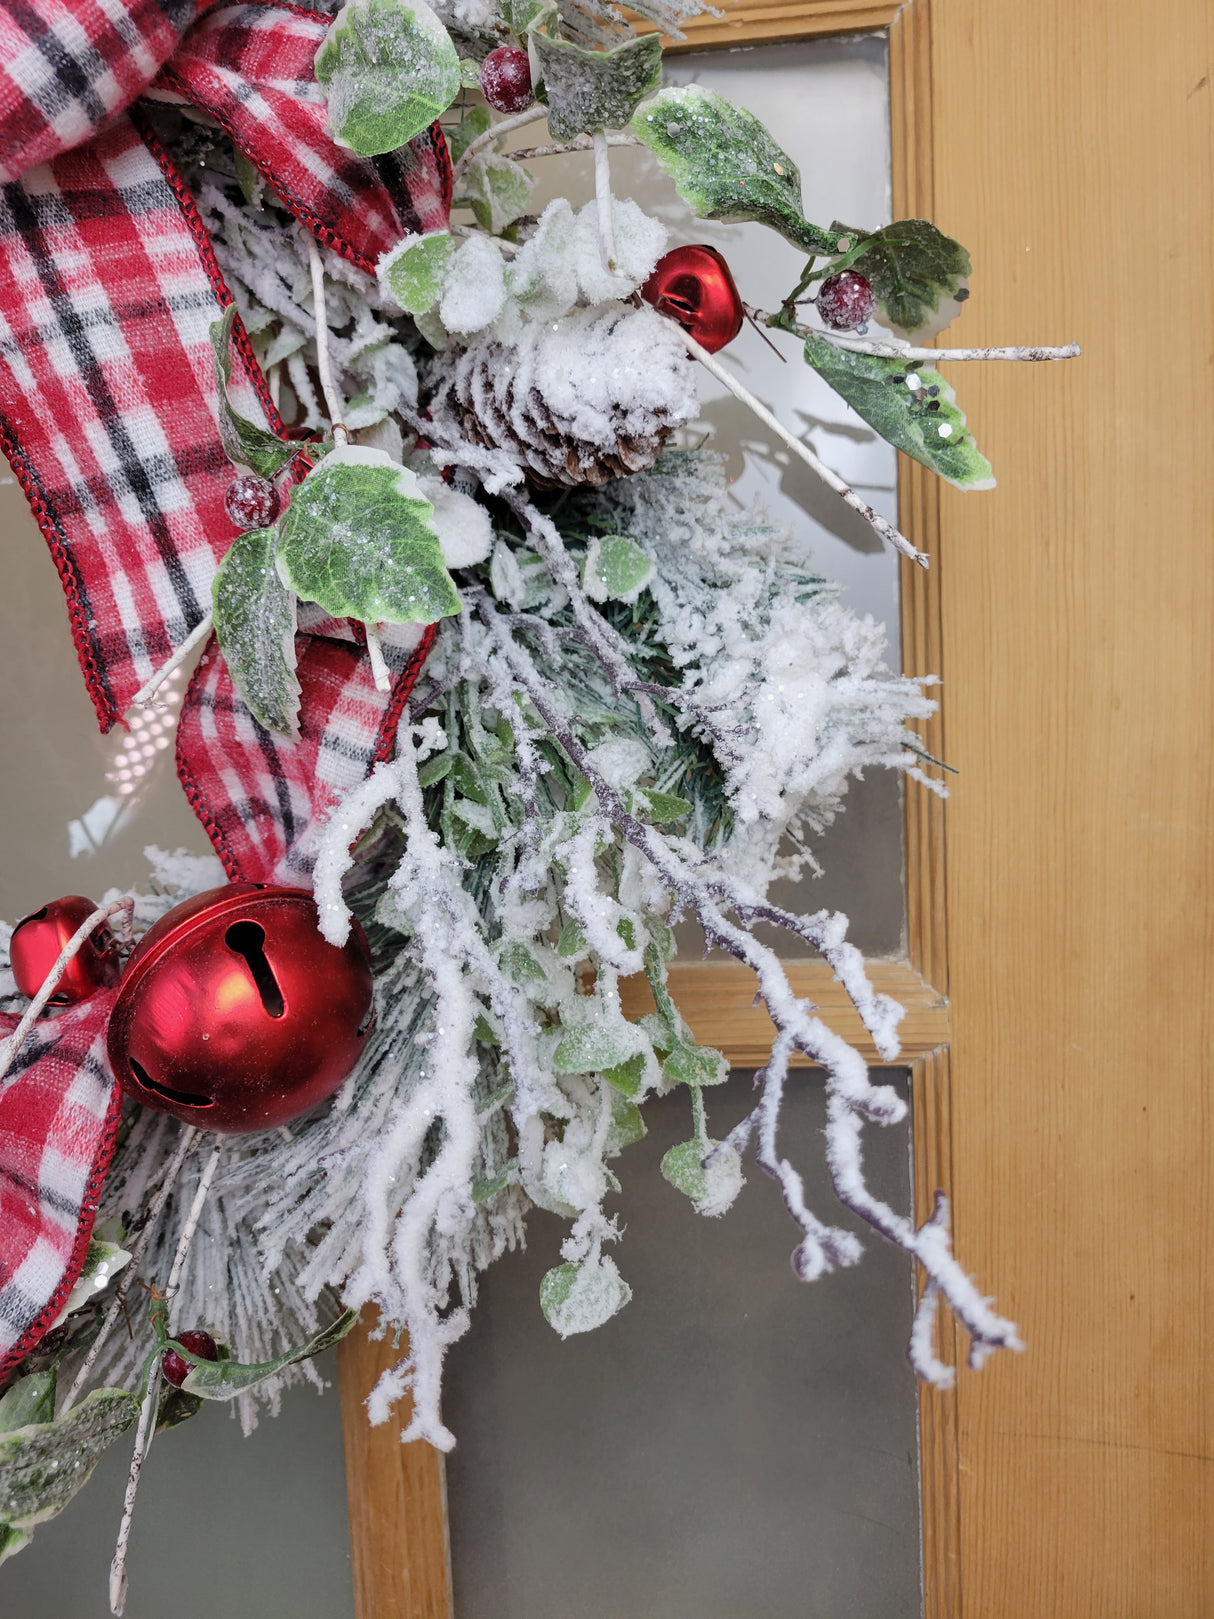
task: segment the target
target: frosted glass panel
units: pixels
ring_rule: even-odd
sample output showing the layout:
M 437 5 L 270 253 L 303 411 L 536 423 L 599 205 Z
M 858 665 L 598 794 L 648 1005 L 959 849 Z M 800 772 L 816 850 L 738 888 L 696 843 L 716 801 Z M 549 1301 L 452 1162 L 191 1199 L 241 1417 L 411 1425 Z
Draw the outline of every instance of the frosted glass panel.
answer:
M 701 84 L 754 111 L 800 167 L 806 217 L 826 225 L 835 219 L 871 229 L 891 218 L 887 46 L 883 35 L 668 57 L 664 67 L 667 82 Z M 899 666 L 899 564 L 891 551 L 721 385 L 701 369 L 696 378 L 705 420 L 714 430 L 713 446 L 726 455 L 738 502 L 762 501 L 772 518 L 799 533 L 821 573 L 845 587 L 844 602 L 887 626 L 890 665 Z M 828 907 L 848 913 L 853 941 L 871 954 L 898 954 L 903 946 L 905 908 L 900 784 L 892 772 L 875 771 L 851 788 L 845 812 L 815 845 L 824 875 L 772 889 L 778 902 L 800 910 Z M 780 357 L 749 324 L 729 348 L 725 361 L 752 390 L 891 521 L 897 518 L 895 452 L 872 433 L 802 361 L 795 341 L 776 334 Z M 717 246 L 728 259 L 746 303 L 772 311 L 796 284 L 805 255 L 763 226 L 721 224 L 692 218 L 654 158 L 644 150 L 612 149 L 613 187 L 669 223 L 673 243 L 703 241 Z M 593 171 L 588 154 L 537 161 L 534 212 L 562 193 L 578 205 L 593 197 Z M 775 934 L 769 942 L 793 956 L 805 951 Z M 541 140 L 533 125 L 514 138 L 520 147 Z M 689 930 L 685 945 L 693 953 L 697 943 Z
M 459 1440 L 447 1462 L 457 1619 L 838 1619 L 908 1619 L 920 1613 L 916 1396 L 903 1353 L 912 1312 L 912 1269 L 903 1255 L 867 1235 L 862 1264 L 809 1285 L 795 1281 L 788 1260 L 796 1235 L 774 1184 L 748 1165 L 749 1183 L 721 1221 L 703 1219 L 658 1174 L 663 1151 L 690 1135 L 687 1096 L 681 1091 L 645 1106 L 651 1134 L 616 1160 L 623 1239 L 612 1251 L 634 1294 L 631 1304 L 599 1331 L 560 1342 L 540 1314 L 537 1296 L 542 1273 L 558 1261 L 563 1222 L 537 1212 L 529 1217 L 528 1250 L 504 1258 L 486 1274 L 470 1334 L 450 1352 L 444 1415 Z M 785 1103 L 784 1149 L 806 1173 L 809 1206 L 833 1221 L 837 1209 L 822 1166 L 823 1086 L 816 1073 L 797 1071 Z M 905 1126 L 866 1132 L 869 1181 L 899 1208 L 910 1207 L 909 1138 Z M 749 1075 L 739 1075 L 709 1094 L 710 1128 L 718 1139 L 754 1104 Z

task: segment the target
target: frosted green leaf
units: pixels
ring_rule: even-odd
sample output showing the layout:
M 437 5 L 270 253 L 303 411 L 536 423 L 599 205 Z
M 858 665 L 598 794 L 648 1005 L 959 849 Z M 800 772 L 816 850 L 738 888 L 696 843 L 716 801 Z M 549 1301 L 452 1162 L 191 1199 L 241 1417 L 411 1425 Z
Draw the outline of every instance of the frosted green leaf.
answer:
M 637 1051 L 623 1063 L 603 1070 L 602 1077 L 623 1095 L 629 1098 L 635 1097 L 641 1089 L 645 1070 L 645 1054 Z
M 296 738 L 301 690 L 296 674 L 296 597 L 284 585 L 274 563 L 279 531 L 273 527 L 244 533 L 235 540 L 220 565 L 212 585 L 215 630 L 236 689 L 253 716 L 266 729 Z
M 717 1217 L 725 1213 L 734 1201 L 744 1182 L 740 1156 L 732 1147 L 720 1149 L 714 1161 L 706 1166 L 702 1161 L 720 1145 L 712 1140 L 694 1139 L 670 1148 L 663 1157 L 660 1166 L 663 1177 L 691 1200 L 697 1212 L 708 1217 Z
M 630 1100 L 614 1089 L 611 1096 L 611 1119 L 604 1148 L 604 1157 L 614 1156 L 625 1147 L 642 1139 L 648 1132 L 640 1109 Z
M 654 576 L 654 563 L 633 540 L 619 533 L 592 536 L 587 548 L 583 572 L 583 588 L 591 599 L 600 602 L 615 600 L 633 603 Z
M 955 393 L 937 372 L 916 364 L 853 352 L 812 334 L 803 340 L 806 360 L 882 438 L 960 489 L 990 489 L 995 483 L 990 464 L 978 450 L 961 411 L 954 405 Z
M 586 954 L 587 948 L 585 936 L 580 924 L 572 917 L 562 923 L 557 945 L 558 956 L 562 958 L 577 958 Z
M 512 1185 L 518 1183 L 519 1177 L 517 1159 L 512 1159 L 495 1175 L 489 1179 L 474 1181 L 472 1189 L 472 1201 L 478 1204 L 487 1202 Z
M 467 109 L 458 124 L 446 129 L 445 133 L 452 163 L 457 164 L 471 142 L 489 129 L 492 121 L 489 109 L 483 105 Z
M 468 203 L 481 228 L 496 236 L 527 211 L 536 181 L 531 173 L 505 155 L 486 149 L 473 158 L 462 176 L 454 204 Z
M 0 1522 L 0 1564 L 21 1550 L 29 1543 L 30 1536 L 12 1525 Z
M 637 1029 L 621 1017 L 601 1017 L 590 1022 L 566 1029 L 553 1054 L 553 1067 L 560 1073 L 584 1073 L 618 1068 L 636 1053 L 640 1039 Z
M 56 1515 L 87 1481 L 105 1448 L 134 1422 L 138 1414 L 138 1402 L 132 1393 L 119 1389 L 95 1390 L 57 1421 L 34 1423 L 0 1435 L 0 1522 L 24 1531 Z
M 376 273 L 381 286 L 408 315 L 422 314 L 436 304 L 455 245 L 453 236 L 447 231 L 435 231 L 420 235 L 410 235 L 381 257 Z
M 518 39 L 525 40 L 528 31 L 534 23 L 546 13 L 553 9 L 552 0 L 502 0 L 501 11 L 507 26 Z
M 588 50 L 564 39 L 549 36 L 541 26 L 530 28 L 529 41 L 536 98 L 549 106 L 548 126 L 554 141 L 565 142 L 585 132 L 626 127 L 640 101 L 660 86 L 662 47 L 658 34 L 643 35 L 602 51 Z
M 602 1325 L 629 1302 L 632 1295 L 630 1287 L 623 1281 L 613 1260 L 602 1255 L 597 1261 L 587 1260 L 580 1264 L 566 1263 L 547 1271 L 541 1283 L 540 1301 L 543 1312 L 549 1323 L 562 1338 L 592 1330 Z
M 431 504 L 421 495 L 416 475 L 394 462 L 384 451 L 349 445 L 328 455 L 294 492 L 290 506 L 281 520 L 277 565 L 286 583 L 302 599 L 313 601 L 335 617 L 354 617 L 366 623 L 430 623 L 461 610 L 460 599 L 443 562 Z
M 698 217 L 725 220 L 752 220 L 764 223 L 810 254 L 836 252 L 837 237 L 807 222 L 803 217 L 801 183 L 797 166 L 751 112 L 734 106 L 717 92 L 694 86 L 666 88 L 639 109 L 631 123 L 632 132 L 650 149 L 671 176 L 679 192 Z
M 690 801 L 679 796 L 662 792 L 652 789 L 644 789 L 638 796 L 637 808 L 651 824 L 661 824 L 684 819 L 689 815 L 693 807 Z
M 729 1076 L 729 1066 L 722 1054 L 714 1048 L 698 1046 L 679 1040 L 662 1062 L 662 1070 L 667 1079 L 673 1083 L 684 1083 L 694 1086 L 712 1085 L 724 1082 Z
M 280 439 L 266 428 L 252 422 L 236 409 L 230 400 L 228 390 L 231 377 L 231 336 L 237 312 L 234 304 L 230 305 L 221 320 L 210 325 L 217 390 L 219 395 L 219 433 L 225 452 L 236 465 L 248 467 L 264 477 L 271 478 L 293 459 L 298 447 Z
M 204 1404 L 201 1398 L 164 1381 L 160 1391 L 155 1429 L 157 1434 L 178 1426 L 198 1414 Z
M 473 90 L 479 89 L 480 83 L 480 65 L 474 58 L 460 58 L 459 64 L 460 82 L 462 88 Z
M 327 128 L 337 143 L 367 157 L 394 151 L 427 128 L 452 103 L 460 89 L 460 65 L 455 46 L 443 25 L 424 0 L 349 0 L 338 13 L 315 58 L 315 77 L 328 93 Z
M 56 1373 L 53 1368 L 48 1371 L 33 1373 L 16 1380 L 0 1399 L 0 1435 L 29 1425 L 53 1421 L 56 1389 Z
M 511 941 L 504 945 L 498 954 L 498 962 L 504 974 L 522 989 L 529 984 L 546 984 L 547 976 L 542 966 L 526 945 L 518 941 Z
M 909 219 L 896 221 L 861 238 L 839 263 L 852 265 L 870 281 L 879 311 L 888 325 L 905 332 L 920 331 L 931 323 L 942 301 L 953 298 L 971 272 L 970 255 L 960 243 L 942 233 L 931 221 Z
M 308 1342 L 264 1363 L 243 1364 L 232 1359 L 212 1361 L 200 1359 L 175 1341 L 168 1342 L 192 1367 L 182 1386 L 185 1392 L 213 1400 L 229 1400 L 267 1380 L 291 1365 L 316 1356 L 341 1341 L 357 1322 L 357 1311 L 347 1310 Z

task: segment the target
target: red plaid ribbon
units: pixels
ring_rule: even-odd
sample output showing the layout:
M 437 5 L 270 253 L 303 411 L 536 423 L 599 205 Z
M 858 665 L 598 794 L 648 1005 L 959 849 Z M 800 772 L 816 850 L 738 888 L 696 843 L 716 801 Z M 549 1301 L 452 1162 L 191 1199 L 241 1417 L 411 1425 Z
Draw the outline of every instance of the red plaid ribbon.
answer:
M 8 0 L 0 19 L 0 331 L 0 439 L 34 511 L 63 581 L 76 648 L 103 730 L 119 719 L 137 690 L 203 617 L 217 564 L 236 534 L 222 505 L 234 472 L 221 450 L 209 328 L 232 301 L 192 201 L 137 110 L 114 117 L 159 72 L 156 93 L 186 96 L 222 122 L 302 222 L 364 270 L 403 233 L 444 225 L 451 199 L 450 165 L 438 126 L 390 160 L 360 160 L 330 140 L 310 65 L 327 22 L 296 7 L 265 2 L 210 10 L 203 0 Z M 319 828 L 332 805 L 392 749 L 396 724 L 434 632 L 384 646 L 397 677 L 391 695 L 378 692 L 350 628 L 316 615 L 298 647 L 303 698 L 299 741 L 270 737 L 246 711 L 213 645 L 190 686 L 178 736 L 178 775 L 232 878 L 307 881 Z M 79 1271 L 111 1148 L 118 1100 L 102 1051 L 108 1000 L 99 997 L 39 1028 L 0 1098 L 0 1372 L 20 1358 L 53 1321 Z M 233 381 L 244 413 L 280 432 L 280 422 L 238 321 Z

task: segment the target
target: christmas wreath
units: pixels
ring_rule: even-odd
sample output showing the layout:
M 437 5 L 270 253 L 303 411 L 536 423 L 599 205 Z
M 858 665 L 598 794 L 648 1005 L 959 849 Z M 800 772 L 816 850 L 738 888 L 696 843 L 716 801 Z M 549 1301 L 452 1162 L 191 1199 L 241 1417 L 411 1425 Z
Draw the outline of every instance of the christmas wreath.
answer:
M 841 914 L 792 915 L 766 898 L 772 881 L 813 863 L 812 840 L 840 811 L 849 778 L 882 766 L 942 790 L 908 723 L 931 710 L 920 684 L 887 669 L 881 628 L 850 613 L 793 536 L 730 502 L 721 459 L 695 436 L 697 365 L 712 371 L 899 552 L 927 560 L 759 403 L 716 356 L 749 319 L 791 343 L 874 431 L 960 489 L 989 488 L 991 472 L 935 363 L 947 357 L 1062 358 L 1076 350 L 923 350 L 967 295 L 968 253 L 925 220 L 868 229 L 805 220 L 798 169 L 755 117 L 710 90 L 662 87 L 662 41 L 699 9 L 698 0 L 646 0 L 638 33 L 604 0 L 351 0 L 334 16 L 321 6 L 35 0 L 0 20 L 0 434 L 60 571 L 83 675 L 106 729 L 202 646 L 177 727 L 177 771 L 218 860 L 156 855 L 147 894 L 55 901 L 11 929 L 0 1114 L 0 1557 L 68 1502 L 118 1435 L 138 1430 L 110 1595 L 120 1614 L 135 1487 L 152 1435 L 216 1399 L 238 1402 L 246 1426 L 371 1304 L 402 1350 L 368 1401 L 372 1423 L 412 1394 L 406 1437 L 453 1444 L 439 1412 L 443 1354 L 467 1327 L 479 1270 L 520 1239 L 532 1204 L 570 1222 L 538 1303 L 560 1335 L 594 1329 L 629 1301 L 609 1204 L 621 1151 L 645 1132 L 644 1099 L 685 1087 L 689 1138 L 664 1157 L 661 1173 L 705 1215 L 723 1215 L 741 1186 L 746 1155 L 775 1180 L 797 1232 L 793 1269 L 806 1282 L 861 1257 L 858 1240 L 811 1211 L 780 1137 L 780 1102 L 794 1055 L 826 1071 L 828 1165 L 841 1202 L 919 1261 L 926 1278 L 908 1352 L 921 1378 L 948 1381 L 931 1343 L 940 1298 L 969 1333 L 971 1365 L 1018 1338 L 953 1258 L 944 1199 L 919 1225 L 872 1194 L 861 1161 L 862 1127 L 900 1119 L 905 1103 L 798 997 L 758 925 L 778 927 L 830 962 L 886 1062 L 897 1059 L 900 1007 L 873 990 Z M 709 1099 L 728 1065 L 693 1037 L 666 985 L 679 920 L 753 971 L 775 1033 L 752 1113 L 722 1141 L 710 1134 Z M 775 311 L 750 310 L 714 248 L 668 245 L 666 226 L 611 190 L 611 147 L 638 143 L 650 150 L 693 215 L 773 229 L 805 253 L 804 272 Z M 596 201 L 529 212 L 532 161 L 584 150 Z M 626 1017 L 619 983 L 646 978 L 654 1010 Z M 549 144 L 506 151 L 502 138 L 544 118 Z

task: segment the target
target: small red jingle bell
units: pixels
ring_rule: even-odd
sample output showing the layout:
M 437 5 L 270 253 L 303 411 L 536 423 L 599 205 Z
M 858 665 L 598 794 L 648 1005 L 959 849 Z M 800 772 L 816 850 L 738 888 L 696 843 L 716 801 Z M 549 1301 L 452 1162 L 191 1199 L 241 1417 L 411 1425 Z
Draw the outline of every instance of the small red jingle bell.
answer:
M 672 317 L 707 351 L 716 352 L 734 339 L 740 331 L 744 315 L 741 298 L 729 267 L 723 256 L 711 246 L 701 244 L 675 248 L 662 257 L 641 289 L 641 296 L 659 311 Z
M 109 1023 L 108 1048 L 111 1065 L 126 1092 L 144 1104 L 199 1127 L 224 1134 L 275 1128 L 305 1113 L 335 1092 L 357 1062 L 371 1021 L 372 979 L 367 940 L 356 922 L 344 948 L 330 945 L 318 931 L 315 900 L 304 890 L 238 882 L 200 894 L 171 910 L 147 931 L 132 957 Z
M 74 895 L 56 899 L 17 923 L 10 940 L 10 964 L 19 992 L 31 999 L 38 993 L 64 947 L 97 907 L 88 897 Z M 99 991 L 117 984 L 122 971 L 117 942 L 108 926 L 102 923 L 88 936 L 67 967 L 47 1005 L 55 1008 L 82 1002 Z

